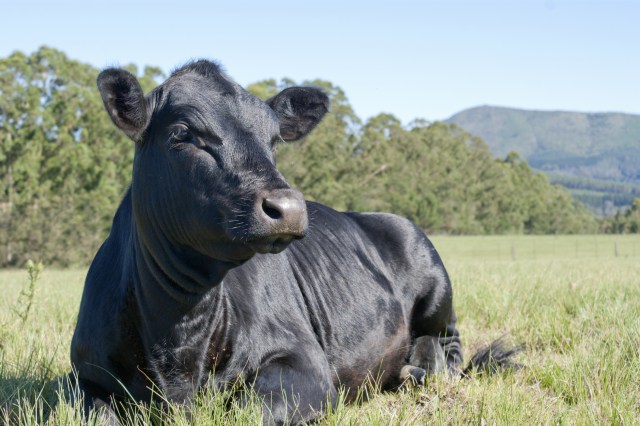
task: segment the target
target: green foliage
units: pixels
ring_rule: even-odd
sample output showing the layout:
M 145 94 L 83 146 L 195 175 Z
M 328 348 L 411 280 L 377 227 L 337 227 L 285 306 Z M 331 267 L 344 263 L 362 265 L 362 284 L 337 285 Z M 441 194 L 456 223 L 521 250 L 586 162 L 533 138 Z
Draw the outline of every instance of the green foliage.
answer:
M 640 197 L 640 183 L 626 182 L 620 182 L 608 180 L 603 180 L 550 173 L 544 173 L 549 177 L 551 182 L 559 184 L 570 189 L 572 196 L 585 204 L 589 210 L 598 216 L 612 216 L 618 213 L 622 213 L 628 209 L 636 198 Z
M 630 208 L 623 213 L 619 212 L 614 216 L 605 219 L 602 224 L 602 230 L 606 232 L 615 233 L 625 233 L 640 234 L 640 198 L 636 198 L 633 202 Z
M 3 177 L 0 184 L 0 266 L 20 266 L 29 258 L 39 258 L 50 264 L 84 264 L 92 257 L 109 228 L 115 207 L 129 181 L 133 154 L 131 143 L 113 126 L 105 112 L 94 82 L 99 70 L 68 58 L 61 52 L 47 47 L 43 47 L 29 56 L 16 52 L 0 60 L 0 173 Z M 155 85 L 155 79 L 162 75 L 159 69 L 146 67 L 140 81 L 148 89 Z
M 23 324 L 27 319 L 32 306 L 35 292 L 35 285 L 38 280 L 44 265 L 40 262 L 34 262 L 30 259 L 28 259 L 26 267 L 29 278 L 27 286 L 22 289 L 18 298 L 16 306 L 14 307 L 14 311 L 18 316 Z
M 338 97 L 331 105 L 337 105 L 317 131 L 300 143 L 281 147 L 278 153 L 278 165 L 283 174 L 309 198 L 332 206 L 340 210 L 393 212 L 409 218 L 427 231 L 460 234 L 506 233 L 572 233 L 593 232 L 597 227 L 596 221 L 564 188 L 550 185 L 544 176 L 534 171 L 513 152 L 503 161 L 494 159 L 485 143 L 456 126 L 443 123 L 415 123 L 407 130 L 393 115 L 383 114 L 372 118 L 357 131 L 353 131 L 355 121 L 344 98 Z
M 319 201 L 340 210 L 367 211 L 387 211 L 406 216 L 428 231 L 461 234 L 504 233 L 578 233 L 594 231 L 598 227 L 592 216 L 561 187 L 551 185 L 543 175 L 535 172 L 513 152 L 503 161 L 494 159 L 485 143 L 456 126 L 439 123 L 416 122 L 406 129 L 394 115 L 382 114 L 370 119 L 361 126 L 342 90 L 324 81 L 302 82 L 322 88 L 330 94 L 332 109 L 320 126 L 302 142 L 280 146 L 277 155 L 278 166 L 286 178 L 303 192 L 307 199 Z M 288 79 L 278 84 L 272 79 L 248 86 L 251 92 L 264 98 L 275 95 L 278 91 L 295 83 Z
M 406 128 L 391 114 L 380 114 L 363 124 L 353 110 L 343 90 L 329 82 L 315 79 L 301 83 L 322 88 L 331 97 L 331 111 L 315 131 L 304 142 L 279 145 L 277 156 L 278 166 L 290 183 L 302 190 L 307 199 L 321 202 L 340 210 L 395 212 L 411 219 L 430 232 L 463 234 L 500 233 L 570 233 L 593 231 L 596 227 L 594 219 L 562 189 L 550 185 L 544 177 L 534 172 L 514 154 L 503 161 L 494 159 L 483 141 L 453 125 L 416 121 Z M 95 85 L 97 69 L 70 59 L 55 49 L 44 47 L 28 56 L 18 51 L 0 60 L 0 218 L 0 266 L 21 266 L 31 257 L 56 265 L 87 264 L 108 232 L 115 209 L 130 180 L 133 155 L 132 143 L 110 123 Z M 248 90 L 260 97 L 267 98 L 294 84 L 289 78 L 278 81 L 272 79 L 249 85 Z M 144 89 L 150 91 L 164 75 L 157 67 L 145 67 L 141 74 L 135 65 L 127 65 L 127 69 L 138 76 Z

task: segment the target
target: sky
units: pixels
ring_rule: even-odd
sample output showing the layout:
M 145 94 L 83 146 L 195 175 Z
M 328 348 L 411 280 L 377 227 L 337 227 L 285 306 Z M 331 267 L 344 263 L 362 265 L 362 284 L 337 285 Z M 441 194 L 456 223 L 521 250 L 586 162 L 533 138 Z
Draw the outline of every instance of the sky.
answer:
M 347 0 L 249 1 L 134 1 L 21 1 L 5 1 L 0 16 L 0 58 L 18 49 L 29 54 L 44 44 L 64 51 L 69 57 L 101 68 L 132 63 L 158 66 L 167 72 L 191 59 L 203 58 L 219 60 L 230 76 L 243 85 L 270 78 L 290 78 L 296 81 L 323 79 L 343 88 L 358 117 L 365 119 L 383 112 L 394 114 L 406 124 L 414 119 L 443 120 L 464 109 L 481 105 L 507 106 L 526 109 L 640 113 L 640 0 L 436 0 L 351 1 Z

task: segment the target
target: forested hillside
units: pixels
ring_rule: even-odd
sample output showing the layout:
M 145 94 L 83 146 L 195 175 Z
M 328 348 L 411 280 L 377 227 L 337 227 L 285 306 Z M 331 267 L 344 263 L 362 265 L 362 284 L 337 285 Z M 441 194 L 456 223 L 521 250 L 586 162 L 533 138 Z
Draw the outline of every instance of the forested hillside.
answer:
M 589 205 L 592 211 L 605 215 L 617 212 L 616 207 L 628 207 L 640 194 L 640 116 L 620 113 L 587 113 L 521 110 L 517 109 L 483 106 L 463 111 L 451 117 L 447 122 L 454 123 L 485 140 L 494 155 L 502 157 L 515 150 L 536 170 L 544 171 L 553 182 L 570 188 L 574 196 Z
M 332 110 L 312 135 L 302 142 L 279 146 L 277 154 L 278 164 L 285 177 L 311 200 L 317 200 L 341 210 L 372 210 L 393 212 L 409 217 L 429 232 L 460 234 L 505 233 L 581 233 L 597 230 L 596 220 L 562 188 L 550 185 L 546 177 L 535 172 L 514 153 L 502 159 L 495 159 L 484 142 L 456 126 L 443 123 L 415 123 L 407 128 L 391 115 L 380 115 L 363 123 L 354 113 L 344 92 L 338 87 L 325 81 L 300 82 L 321 87 L 331 96 Z M 87 264 L 108 232 L 113 214 L 130 180 L 133 154 L 132 142 L 118 132 L 104 111 L 95 83 L 98 69 L 68 58 L 60 51 L 44 47 L 30 55 L 17 52 L 0 61 L 0 266 L 22 265 L 27 258 L 39 259 L 51 264 Z M 247 89 L 265 99 L 295 82 L 267 80 L 252 85 Z M 144 89 L 149 91 L 163 76 L 159 69 L 150 66 L 140 70 L 130 65 L 129 70 L 139 75 Z

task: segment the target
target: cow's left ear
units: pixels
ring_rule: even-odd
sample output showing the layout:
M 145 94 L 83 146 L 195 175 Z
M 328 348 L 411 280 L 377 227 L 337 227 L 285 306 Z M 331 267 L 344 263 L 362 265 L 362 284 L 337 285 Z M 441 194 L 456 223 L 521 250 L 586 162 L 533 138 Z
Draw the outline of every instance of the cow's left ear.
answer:
M 307 87 L 292 87 L 284 90 L 277 95 L 265 101 L 276 113 L 280 122 L 280 135 L 286 141 L 293 141 L 301 139 L 309 133 L 318 124 L 329 109 L 329 99 L 327 95 L 319 89 Z

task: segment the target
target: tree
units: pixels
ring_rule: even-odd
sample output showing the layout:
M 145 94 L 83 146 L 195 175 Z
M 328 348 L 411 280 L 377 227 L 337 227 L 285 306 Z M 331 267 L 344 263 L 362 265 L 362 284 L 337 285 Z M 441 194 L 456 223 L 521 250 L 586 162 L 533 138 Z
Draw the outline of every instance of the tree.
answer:
M 595 230 L 595 219 L 563 189 L 553 185 L 542 175 L 534 172 L 517 154 L 511 153 L 503 160 L 494 159 L 483 141 L 453 125 L 417 120 L 406 127 L 392 114 L 380 114 L 363 124 L 355 114 L 343 90 L 327 81 L 314 80 L 301 83 L 322 88 L 330 96 L 331 108 L 324 120 L 310 136 L 299 142 L 279 145 L 276 156 L 279 168 L 288 181 L 302 191 L 307 199 L 321 202 L 340 210 L 393 212 L 409 218 L 429 232 L 460 233 L 568 233 Z M 62 265 L 87 263 L 107 234 L 116 207 L 130 180 L 134 148 L 130 141 L 113 126 L 104 110 L 94 82 L 99 70 L 68 58 L 61 52 L 45 46 L 30 55 L 16 52 L 0 60 L 0 258 L 0 266 L 19 266 L 29 258 Z M 614 232 L 637 232 L 640 227 L 640 205 L 639 201 L 625 213 L 605 222 L 604 228 Z M 289 79 L 276 80 L 270 79 L 250 85 L 247 90 L 265 99 L 296 83 Z M 137 75 L 145 91 L 151 90 L 164 75 L 157 67 L 143 67 L 141 74 L 135 65 L 127 65 L 127 69 Z
M 2 199 L 0 203 L 0 265 L 20 265 L 28 258 L 38 258 L 59 264 L 87 263 L 107 233 L 115 207 L 130 179 L 133 150 L 131 143 L 113 126 L 103 108 L 95 83 L 98 69 L 69 59 L 61 52 L 47 47 L 43 47 L 29 56 L 16 52 L 0 61 L 0 165 L 5 175 L 0 192 Z M 142 84 L 150 88 L 161 74 L 158 68 L 146 67 L 141 78 Z
M 636 198 L 629 209 L 627 209 L 624 213 L 618 212 L 615 216 L 605 219 L 602 224 L 602 229 L 604 232 L 617 233 L 633 233 L 631 234 L 640 233 L 640 198 Z

